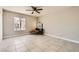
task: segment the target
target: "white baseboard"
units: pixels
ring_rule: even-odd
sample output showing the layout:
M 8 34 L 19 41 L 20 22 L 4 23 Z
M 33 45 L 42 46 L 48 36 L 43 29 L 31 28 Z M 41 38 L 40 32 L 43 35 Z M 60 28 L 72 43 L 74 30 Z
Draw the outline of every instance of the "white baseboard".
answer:
M 78 43 L 79 45 L 79 41 L 77 41 L 70 39 L 65 38 L 58 36 L 50 34 L 45 34 L 45 35 L 57 38 L 69 41 L 74 43 Z

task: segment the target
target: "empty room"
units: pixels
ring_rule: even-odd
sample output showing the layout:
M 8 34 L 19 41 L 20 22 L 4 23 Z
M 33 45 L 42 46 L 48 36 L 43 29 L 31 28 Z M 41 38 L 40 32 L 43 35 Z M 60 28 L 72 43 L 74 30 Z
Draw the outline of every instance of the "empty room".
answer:
M 0 6 L 0 52 L 79 52 L 79 7 L 77 6 Z

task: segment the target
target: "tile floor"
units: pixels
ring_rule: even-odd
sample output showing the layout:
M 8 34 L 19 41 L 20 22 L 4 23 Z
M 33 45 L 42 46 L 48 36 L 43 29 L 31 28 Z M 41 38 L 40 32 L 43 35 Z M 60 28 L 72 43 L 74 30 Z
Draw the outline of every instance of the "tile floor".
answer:
M 23 36 L 17 37 L 5 39 L 1 42 L 0 43 L 0 52 L 78 52 L 79 50 L 79 44 L 74 43 L 70 42 L 64 40 L 51 37 L 43 35 L 27 35 Z

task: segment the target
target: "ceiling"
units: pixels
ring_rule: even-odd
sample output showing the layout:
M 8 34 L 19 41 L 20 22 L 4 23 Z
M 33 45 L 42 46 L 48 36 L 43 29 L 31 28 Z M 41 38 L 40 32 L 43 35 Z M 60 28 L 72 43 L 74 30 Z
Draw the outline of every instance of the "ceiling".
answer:
M 28 6 L 2 6 L 1 8 L 5 9 L 6 10 L 17 12 L 29 15 L 37 17 L 48 14 L 49 13 L 54 13 L 62 10 L 65 9 L 69 8 L 71 6 L 41 6 L 42 9 L 43 7 L 43 9 L 40 14 L 37 13 L 31 14 L 31 11 L 26 11 L 26 9 L 30 9 L 30 7 Z

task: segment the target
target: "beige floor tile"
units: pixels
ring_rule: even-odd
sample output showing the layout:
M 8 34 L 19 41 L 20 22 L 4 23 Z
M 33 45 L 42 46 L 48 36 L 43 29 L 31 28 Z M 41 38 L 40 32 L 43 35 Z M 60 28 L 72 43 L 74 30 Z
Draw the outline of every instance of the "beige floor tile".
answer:
M 74 43 L 66 41 L 67 40 L 58 39 L 56 38 L 43 35 L 26 35 L 24 36 L 16 37 L 4 39 L 0 44 L 0 52 L 79 52 L 79 44 Z

